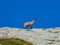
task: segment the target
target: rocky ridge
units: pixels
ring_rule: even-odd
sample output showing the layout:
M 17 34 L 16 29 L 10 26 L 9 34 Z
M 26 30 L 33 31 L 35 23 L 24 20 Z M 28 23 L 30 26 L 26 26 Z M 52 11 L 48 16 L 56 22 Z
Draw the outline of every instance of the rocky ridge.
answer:
M 24 39 L 25 40 L 33 43 L 33 45 L 60 45 L 60 28 L 54 28 L 42 29 L 44 28 L 36 29 L 29 29 L 29 30 L 17 28 L 4 27 L 2 28 L 0 28 L 0 39 L 7 38 L 17 38 Z

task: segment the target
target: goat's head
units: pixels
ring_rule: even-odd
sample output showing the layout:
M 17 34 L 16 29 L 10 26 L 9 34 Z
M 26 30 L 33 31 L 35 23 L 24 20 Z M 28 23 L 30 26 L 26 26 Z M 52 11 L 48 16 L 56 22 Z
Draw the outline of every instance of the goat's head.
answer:
M 33 21 L 35 22 L 36 20 L 34 17 Z

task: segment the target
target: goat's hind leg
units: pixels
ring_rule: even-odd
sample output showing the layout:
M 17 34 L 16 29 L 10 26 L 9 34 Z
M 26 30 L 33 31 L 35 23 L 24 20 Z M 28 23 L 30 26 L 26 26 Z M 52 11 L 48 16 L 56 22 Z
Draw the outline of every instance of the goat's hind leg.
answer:
M 26 29 L 26 26 L 23 28 Z

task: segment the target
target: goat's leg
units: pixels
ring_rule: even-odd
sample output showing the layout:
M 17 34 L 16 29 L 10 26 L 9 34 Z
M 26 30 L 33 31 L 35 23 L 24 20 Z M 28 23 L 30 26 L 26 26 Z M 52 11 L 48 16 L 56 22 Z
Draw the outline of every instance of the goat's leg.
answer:
M 32 25 L 30 25 L 31 30 L 32 29 Z
M 24 29 L 26 29 L 26 26 L 24 26 Z
M 26 29 L 26 27 L 23 28 Z

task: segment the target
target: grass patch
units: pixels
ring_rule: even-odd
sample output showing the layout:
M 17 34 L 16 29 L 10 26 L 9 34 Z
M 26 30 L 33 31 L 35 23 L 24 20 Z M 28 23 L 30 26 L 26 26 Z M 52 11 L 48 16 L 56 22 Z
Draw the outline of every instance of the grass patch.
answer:
M 21 39 L 15 38 L 10 38 L 8 39 L 0 39 L 0 44 L 5 45 L 34 45 L 32 43 L 25 41 Z

